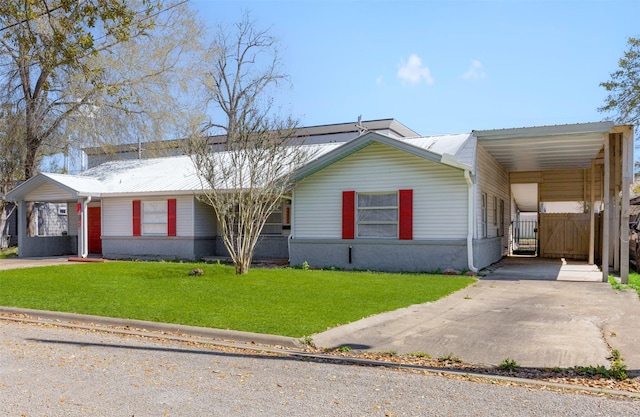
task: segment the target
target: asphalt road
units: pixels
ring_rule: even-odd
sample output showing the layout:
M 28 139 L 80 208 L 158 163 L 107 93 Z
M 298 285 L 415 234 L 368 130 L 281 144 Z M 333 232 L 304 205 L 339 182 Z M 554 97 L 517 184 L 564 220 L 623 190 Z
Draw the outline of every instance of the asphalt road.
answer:
M 626 398 L 554 392 L 542 389 L 474 382 L 383 368 L 308 362 L 283 357 L 241 353 L 220 349 L 198 347 L 184 343 L 74 329 L 0 321 L 0 416 L 354 416 L 640 416 L 640 401 Z

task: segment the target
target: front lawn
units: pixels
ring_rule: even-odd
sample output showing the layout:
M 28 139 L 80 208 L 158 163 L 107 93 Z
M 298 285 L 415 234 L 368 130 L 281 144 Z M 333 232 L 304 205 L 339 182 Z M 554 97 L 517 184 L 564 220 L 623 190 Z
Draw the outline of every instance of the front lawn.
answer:
M 474 282 L 474 278 L 416 274 L 402 274 L 286 269 L 252 269 L 247 275 L 236 276 L 233 267 L 213 264 L 134 262 L 108 262 L 100 263 L 74 264 L 26 269 L 0 271 L 0 305 L 7 306 L 125 318 L 300 337 L 312 334 L 371 315 L 415 304 L 437 300 Z M 203 276 L 190 277 L 187 272 L 200 267 L 204 272 Z

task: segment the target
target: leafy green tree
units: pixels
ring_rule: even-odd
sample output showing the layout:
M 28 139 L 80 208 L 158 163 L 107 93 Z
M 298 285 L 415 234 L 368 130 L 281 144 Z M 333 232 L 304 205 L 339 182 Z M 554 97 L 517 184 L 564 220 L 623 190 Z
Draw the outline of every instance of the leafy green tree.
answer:
M 176 104 L 184 77 L 183 70 L 189 60 L 184 57 L 191 45 L 197 45 L 199 26 L 186 6 L 187 1 L 171 0 L 3 0 L 0 4 L 0 102 L 10 107 L 13 114 L 22 119 L 20 135 L 24 151 L 21 179 L 28 179 L 37 174 L 42 155 L 68 149 L 71 139 L 78 146 L 105 144 L 149 137 L 162 138 L 162 128 L 176 120 L 182 107 Z M 33 234 L 33 222 L 29 221 L 29 234 Z M 27 216 L 31 218 L 29 206 Z
M 640 124 L 640 38 L 629 37 L 627 41 L 627 49 L 618 63 L 619 68 L 614 72 L 610 74 L 611 80 L 600 83 L 600 86 L 605 88 L 608 93 L 603 106 L 598 109 L 599 111 L 615 115 L 614 119 L 617 123 L 626 124 L 631 124 L 636 126 L 636 133 L 640 134 L 638 127 Z M 637 178 L 640 172 L 640 161 L 636 161 L 634 165 L 635 177 Z M 633 193 L 640 192 L 639 186 L 634 186 Z M 634 138 L 636 143 L 635 147 L 638 148 L 638 137 Z
M 611 80 L 599 84 L 604 87 L 608 93 L 603 106 L 599 108 L 600 112 L 614 113 L 616 122 L 629 124 L 638 125 L 640 121 L 640 39 L 631 37 L 627 41 L 628 48 L 624 53 L 623 57 L 618 61 L 619 69 L 610 74 Z
M 56 149 L 63 148 L 70 135 L 79 137 L 100 132 L 102 139 L 124 134 L 120 123 L 105 131 L 100 121 L 131 120 L 137 116 L 153 114 L 148 109 L 160 101 L 165 109 L 167 99 L 173 96 L 168 93 L 176 81 L 175 75 L 167 76 L 177 68 L 184 49 L 193 40 L 193 34 L 186 35 L 185 27 L 198 27 L 184 21 L 190 16 L 183 1 L 143 0 L 6 0 L 0 3 L 0 81 L 3 93 L 2 102 L 13 104 L 15 112 L 23 117 L 25 129 L 23 139 L 25 145 L 24 178 L 28 179 L 36 173 L 43 150 L 49 147 Z M 154 100 L 147 100 L 153 92 Z

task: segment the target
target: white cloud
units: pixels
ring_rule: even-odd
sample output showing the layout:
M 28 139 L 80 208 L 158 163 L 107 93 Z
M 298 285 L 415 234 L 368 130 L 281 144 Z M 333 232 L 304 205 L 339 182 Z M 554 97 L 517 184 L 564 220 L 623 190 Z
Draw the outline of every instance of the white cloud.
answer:
M 478 60 L 472 60 L 470 68 L 463 74 L 462 78 L 469 80 L 477 80 L 485 77 L 486 75 L 484 71 L 482 71 L 483 64 Z
M 377 85 L 381 85 L 383 84 L 383 80 L 382 76 L 378 76 L 376 79 L 376 83 Z
M 412 84 L 416 84 L 423 81 L 430 85 L 434 83 L 434 80 L 430 73 L 429 67 L 424 66 L 419 56 L 415 54 L 411 54 L 407 63 L 402 62 L 398 70 L 397 75 L 401 80 L 406 81 Z

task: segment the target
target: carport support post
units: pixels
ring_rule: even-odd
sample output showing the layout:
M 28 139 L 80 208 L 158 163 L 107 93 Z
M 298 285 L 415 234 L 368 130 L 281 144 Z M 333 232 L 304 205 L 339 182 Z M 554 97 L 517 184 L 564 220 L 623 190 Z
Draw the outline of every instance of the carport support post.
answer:
M 633 182 L 633 129 L 627 128 L 622 134 L 622 191 L 620 234 L 620 245 L 621 249 L 620 260 L 620 276 L 622 284 L 628 284 L 629 266 L 629 201 L 630 187 Z
M 591 159 L 590 192 L 590 202 L 589 206 L 590 210 L 590 226 L 589 247 L 588 264 L 593 265 L 595 261 L 595 206 L 595 170 L 596 168 L 595 159 Z
M 602 219 L 603 223 L 602 252 L 602 282 L 608 282 L 609 266 L 610 231 L 611 196 L 610 187 L 610 160 L 609 135 L 607 132 L 604 139 L 604 171 L 603 192 L 604 210 Z

